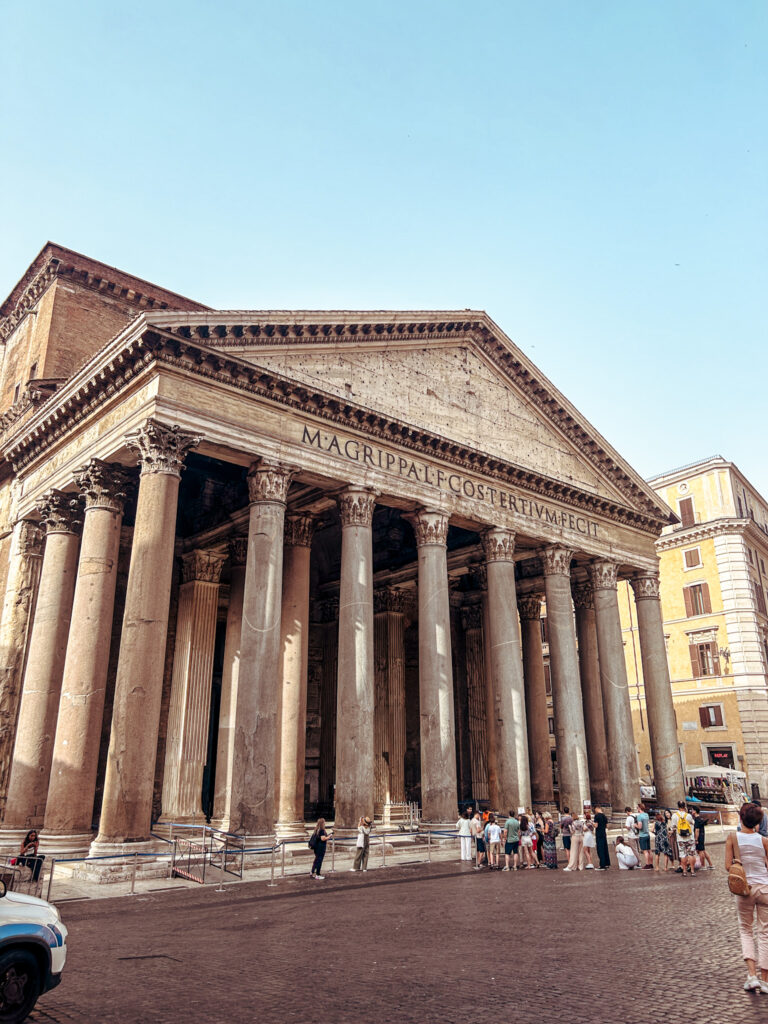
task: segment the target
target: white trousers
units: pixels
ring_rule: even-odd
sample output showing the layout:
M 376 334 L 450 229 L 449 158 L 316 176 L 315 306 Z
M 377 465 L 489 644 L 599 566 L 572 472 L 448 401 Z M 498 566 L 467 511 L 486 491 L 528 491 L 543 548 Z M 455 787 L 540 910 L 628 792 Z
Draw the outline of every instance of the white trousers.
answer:
M 472 840 L 471 836 L 460 836 L 461 852 L 461 860 L 471 861 L 473 859 L 472 854 Z

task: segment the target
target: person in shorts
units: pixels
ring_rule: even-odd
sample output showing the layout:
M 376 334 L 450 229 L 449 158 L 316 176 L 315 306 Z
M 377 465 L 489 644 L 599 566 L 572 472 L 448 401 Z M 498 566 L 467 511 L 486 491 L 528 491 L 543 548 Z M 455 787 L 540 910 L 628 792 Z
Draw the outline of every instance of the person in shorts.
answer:
M 499 869 L 500 865 L 501 828 L 495 819 L 495 815 L 491 813 L 489 816 L 484 835 L 488 851 L 488 861 L 490 870 Z
M 635 816 L 636 826 L 638 830 L 637 841 L 640 853 L 644 859 L 643 869 L 653 870 L 653 857 L 651 851 L 650 821 L 647 809 L 644 803 L 640 802 L 637 806 L 637 812 Z
M 676 836 L 681 868 L 683 876 L 687 874 L 694 875 L 694 867 L 696 855 L 696 843 L 694 835 L 694 819 L 687 811 L 685 801 L 678 801 L 678 810 L 672 815 L 672 828 Z
M 470 825 L 472 834 L 475 838 L 476 846 L 476 861 L 475 870 L 480 870 L 486 857 L 486 850 L 484 838 L 483 839 L 484 829 L 480 811 L 476 811 L 471 821 Z
M 702 869 L 706 867 L 709 871 L 713 869 L 713 865 L 710 857 L 705 848 L 705 828 L 708 821 L 699 810 L 694 820 L 694 835 L 696 843 L 696 852 Z
M 533 850 L 533 838 L 531 834 L 531 823 L 527 814 L 522 814 L 520 820 L 520 845 L 521 859 L 525 868 L 535 868 Z
M 512 860 L 512 869 L 517 871 L 519 859 L 520 822 L 515 816 L 513 810 L 510 809 L 508 818 L 505 823 L 504 829 L 505 835 L 505 846 L 504 850 L 505 856 L 505 864 L 504 871 L 510 871 L 510 860 Z
M 573 830 L 573 818 L 569 811 L 569 807 L 565 806 L 560 818 L 560 827 L 561 831 L 563 848 L 570 856 L 571 844 L 571 838 Z

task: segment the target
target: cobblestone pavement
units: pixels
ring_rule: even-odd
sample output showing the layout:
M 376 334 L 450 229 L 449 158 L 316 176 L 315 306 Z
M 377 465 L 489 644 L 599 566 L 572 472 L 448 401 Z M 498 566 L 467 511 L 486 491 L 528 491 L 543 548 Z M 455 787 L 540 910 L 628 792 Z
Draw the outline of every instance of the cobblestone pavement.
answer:
M 233 886 L 219 894 L 211 887 L 61 905 L 70 936 L 69 962 L 61 986 L 41 999 L 29 1022 L 41 1024 L 162 1024 L 189 1021 L 211 1024 L 238 1022 L 353 1022 L 357 1024 L 472 1024 L 497 1020 L 526 1023 L 554 1017 L 573 1023 L 647 1024 L 658 1019 L 668 1024 L 768 1022 L 768 996 L 745 994 L 736 918 L 722 867 L 690 879 L 645 871 L 565 874 L 546 870 L 488 874 L 454 862 L 371 871 L 363 876 L 342 872 L 322 882 L 290 877 L 273 889 L 260 882 Z

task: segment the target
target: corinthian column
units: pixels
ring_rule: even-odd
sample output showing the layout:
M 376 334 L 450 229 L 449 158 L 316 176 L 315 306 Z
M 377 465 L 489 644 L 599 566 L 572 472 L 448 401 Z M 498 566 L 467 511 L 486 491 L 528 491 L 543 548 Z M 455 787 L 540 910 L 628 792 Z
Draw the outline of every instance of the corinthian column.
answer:
M 450 643 L 450 608 L 446 550 L 448 527 L 448 515 L 442 511 L 424 509 L 410 518 L 415 530 L 418 552 L 419 671 L 422 815 L 428 821 L 446 822 L 455 820 L 457 809 L 456 758 L 455 753 L 452 662 Z
M 496 806 L 501 809 L 529 806 L 531 801 L 531 785 L 526 727 L 526 704 L 517 611 L 514 557 L 514 532 L 492 527 L 483 533 L 482 539 L 486 562 L 488 598 L 489 651 L 495 714 L 494 726 L 497 739 L 497 776 L 498 794 Z
M 490 750 L 494 735 L 488 728 L 487 715 L 483 623 L 483 607 L 481 602 L 463 606 L 461 611 L 465 640 L 470 759 L 471 769 L 471 798 L 475 800 L 486 800 L 490 798 L 489 763 L 495 764 L 495 746 Z
M 591 564 L 589 571 L 593 589 L 601 682 L 610 774 L 612 806 L 621 810 L 626 806 L 634 806 L 639 796 L 638 770 L 617 594 L 617 564 L 607 561 L 596 561 Z
M 684 798 L 684 783 L 678 745 L 675 713 L 665 646 L 659 587 L 658 572 L 640 572 L 631 580 L 636 603 L 650 741 L 658 806 L 674 807 L 677 800 Z
M 364 488 L 350 487 L 339 496 L 342 530 L 341 569 L 339 610 L 336 738 L 335 820 L 337 825 L 348 828 L 355 826 L 360 816 L 374 814 L 374 679 L 373 592 L 372 554 L 372 521 L 376 493 Z
M 574 552 L 560 546 L 546 548 L 542 553 L 549 632 L 550 663 L 555 721 L 560 805 L 580 809 L 584 801 L 590 800 L 590 793 L 587 752 L 570 581 L 570 564 Z
M 234 726 L 240 656 L 240 646 L 246 561 L 248 540 L 246 536 L 233 536 L 229 543 L 230 573 L 229 600 L 225 630 L 216 767 L 214 805 L 214 819 L 219 828 L 229 832 L 231 826 L 230 815 L 232 772 L 234 753 Z
M 283 556 L 285 509 L 293 468 L 264 460 L 252 464 L 248 477 L 250 508 L 248 546 L 241 632 L 241 655 L 238 675 L 231 802 L 231 824 L 251 834 L 271 833 L 276 821 L 277 803 L 276 780 L 279 750 L 279 690 Z
M 533 804 L 551 804 L 554 800 L 552 766 L 548 718 L 548 711 L 541 628 L 541 610 L 542 596 L 538 594 L 521 595 L 518 601 L 522 634 L 522 649 L 527 717 L 528 746 L 531 768 L 531 782 Z
M 128 480 L 122 467 L 92 459 L 76 478 L 85 506 L 84 522 L 62 686 L 45 818 L 47 845 L 58 851 L 73 854 L 86 853 L 90 844 L 106 685 L 110 651 L 123 506 Z
M 46 533 L 46 543 L 19 713 L 4 823 L 7 830 L 42 826 L 45 811 L 66 649 L 74 591 L 82 511 L 75 495 L 50 490 L 39 506 Z
M 375 800 L 382 804 L 405 802 L 404 778 L 404 764 L 406 741 L 404 653 L 404 613 L 406 594 L 394 588 L 382 588 L 374 592 L 375 668 L 374 751 L 375 757 Z
M 598 645 L 592 585 L 587 582 L 574 585 L 573 594 L 575 608 L 581 682 L 587 744 L 589 771 L 593 802 L 596 806 L 611 807 L 610 771 L 609 766 L 598 653 Z
M 38 523 L 31 519 L 21 519 L 15 523 L 12 534 L 9 569 L 0 625 L 0 820 L 3 816 L 19 708 L 22 681 L 26 663 L 30 628 L 33 620 L 42 563 L 43 533 Z
M 281 715 L 278 826 L 280 834 L 304 834 L 304 791 L 307 705 L 307 679 L 309 624 L 310 558 L 315 523 L 310 515 L 292 515 L 286 520 L 281 624 Z
M 182 584 L 179 590 L 176 636 L 172 676 L 162 795 L 162 816 L 164 820 L 174 822 L 199 822 L 204 820 L 202 805 L 202 781 L 207 755 L 210 707 L 220 575 L 226 553 L 202 549 L 185 554 L 182 559 Z
M 166 642 L 173 567 L 176 518 L 180 476 L 187 451 L 198 444 L 200 439 L 151 419 L 124 438 L 129 448 L 137 449 L 141 470 L 114 696 L 112 721 L 99 834 L 91 848 L 94 855 L 111 850 L 112 844 L 149 840 Z

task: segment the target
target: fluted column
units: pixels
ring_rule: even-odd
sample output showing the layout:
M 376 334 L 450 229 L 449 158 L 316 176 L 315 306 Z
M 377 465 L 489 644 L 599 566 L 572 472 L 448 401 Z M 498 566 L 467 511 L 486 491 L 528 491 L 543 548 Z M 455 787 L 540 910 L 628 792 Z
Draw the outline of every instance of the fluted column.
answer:
M 634 806 L 639 798 L 639 780 L 630 702 L 617 593 L 617 580 L 618 566 L 613 562 L 602 560 L 590 564 L 589 572 L 593 590 L 601 683 L 608 754 L 612 806 L 621 810 L 626 806 Z
M 650 741 L 658 806 L 675 807 L 677 801 L 684 797 L 684 783 L 678 745 L 676 721 L 665 645 L 658 572 L 640 572 L 631 580 L 636 603 Z
M 374 639 L 373 616 L 372 522 L 376 494 L 368 489 L 351 486 L 339 496 L 342 530 L 340 594 L 339 606 L 336 750 L 335 821 L 341 827 L 354 827 L 361 815 L 374 815 Z
M 137 450 L 141 471 L 115 687 L 112 721 L 99 833 L 91 849 L 95 856 L 116 844 L 149 840 L 172 576 L 180 473 L 187 453 L 200 439 L 151 419 L 125 437 L 127 445 Z
M 385 804 L 405 801 L 404 766 L 406 740 L 404 650 L 404 610 L 406 598 L 404 593 L 394 588 L 382 588 L 374 592 L 374 626 L 375 678 L 374 739 L 375 799 L 377 803 Z
M 495 714 L 494 726 L 497 738 L 497 776 L 498 794 L 496 806 L 499 810 L 531 805 L 531 784 L 527 741 L 525 693 L 516 597 L 514 553 L 514 532 L 493 527 L 483 533 L 482 540 L 486 563 L 488 597 L 489 651 Z
M 590 790 L 587 753 L 574 619 L 570 583 L 570 564 L 574 552 L 561 546 L 546 548 L 542 553 L 549 634 L 550 663 L 555 723 L 559 785 L 560 807 L 581 808 L 584 801 L 590 800 Z
M 60 852 L 87 852 L 90 843 L 108 667 L 109 663 L 122 517 L 128 479 L 122 467 L 93 459 L 76 478 L 85 506 L 83 530 L 63 677 L 45 819 L 46 845 Z
M 230 830 L 232 776 L 234 753 L 234 728 L 240 655 L 240 644 L 248 537 L 238 535 L 231 538 L 229 544 L 230 578 L 223 658 L 214 801 L 214 820 L 219 828 Z
M 241 655 L 238 676 L 231 803 L 231 827 L 244 829 L 249 834 L 271 833 L 276 822 L 278 797 L 276 781 L 279 753 L 279 678 L 281 658 L 281 614 L 285 509 L 292 471 L 290 467 L 262 460 L 252 465 L 248 475 L 250 506 L 248 547 L 241 633 Z
M 207 757 L 211 694 L 220 576 L 226 552 L 201 549 L 185 554 L 182 558 L 182 582 L 179 591 L 176 633 L 165 756 L 162 796 L 162 819 L 171 822 L 199 822 L 204 820 L 202 805 L 202 780 Z
M 611 788 L 600 672 L 593 589 L 590 582 L 583 582 L 574 585 L 572 589 L 576 616 L 579 657 L 591 789 L 594 806 L 611 807 Z
M 40 577 L 44 534 L 36 520 L 24 518 L 15 522 L 12 533 L 9 569 L 0 624 L 0 821 L 4 813 L 21 694 L 22 682 L 26 664 L 29 638 L 36 604 Z
M 489 781 L 489 732 L 487 720 L 483 623 L 483 609 L 481 601 L 463 607 L 461 611 L 465 640 L 471 774 L 471 795 L 474 800 L 488 800 L 490 796 Z
M 526 701 L 528 746 L 530 762 L 532 800 L 534 804 L 551 804 L 554 800 L 553 779 L 548 717 L 548 711 L 541 628 L 541 614 L 542 594 L 524 594 L 518 599 L 522 636 L 522 650 Z
M 286 519 L 281 622 L 281 720 L 278 826 L 281 835 L 304 833 L 304 792 L 307 704 L 307 682 L 309 626 L 310 556 L 315 523 L 310 515 L 291 515 Z
M 51 490 L 43 499 L 39 507 L 46 534 L 38 597 L 32 629 L 17 726 L 4 823 L 4 829 L 17 829 L 41 826 L 44 818 L 75 583 L 82 510 L 76 495 Z
M 447 551 L 448 515 L 442 511 L 425 509 L 418 512 L 411 519 L 415 530 L 418 552 L 419 673 L 422 816 L 429 821 L 454 821 L 457 811 L 457 792 L 454 729 L 452 665 L 450 645 L 450 609 L 447 567 Z

